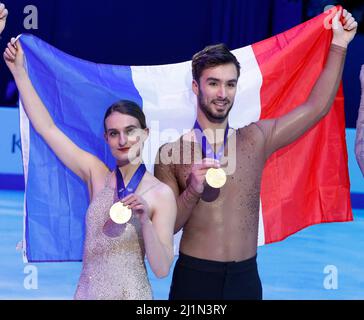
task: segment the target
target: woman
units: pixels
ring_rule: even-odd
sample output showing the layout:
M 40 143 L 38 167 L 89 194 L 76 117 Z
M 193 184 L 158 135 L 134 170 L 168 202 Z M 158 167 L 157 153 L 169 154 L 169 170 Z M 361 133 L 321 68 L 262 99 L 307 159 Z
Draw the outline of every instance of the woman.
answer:
M 36 92 L 24 68 L 24 56 L 21 44 L 12 38 L 4 53 L 4 59 L 16 82 L 24 108 L 34 128 L 44 139 L 61 161 L 87 184 L 91 202 L 86 215 L 86 235 L 84 244 L 83 267 L 75 295 L 75 299 L 152 299 L 152 293 L 144 262 L 145 253 L 154 273 L 159 277 L 167 276 L 173 259 L 173 232 L 176 215 L 176 205 L 174 195 L 170 188 L 146 171 L 140 157 L 143 143 L 148 135 L 143 112 L 135 103 L 127 100 L 117 102 L 108 109 L 104 117 L 105 139 L 117 164 L 117 168 L 111 172 L 103 162 L 95 156 L 79 148 L 55 125 L 49 113 Z M 132 214 L 129 222 L 119 221 L 112 213 L 123 211 L 127 207 Z M 121 201 L 125 205 L 113 210 L 114 204 L 119 205 Z M 129 186 L 132 190 L 130 194 L 125 193 Z
M 356 158 L 356 159 L 360 169 L 364 177 L 364 63 L 361 67 L 360 75 L 361 91 L 361 96 L 356 127 L 355 152 Z

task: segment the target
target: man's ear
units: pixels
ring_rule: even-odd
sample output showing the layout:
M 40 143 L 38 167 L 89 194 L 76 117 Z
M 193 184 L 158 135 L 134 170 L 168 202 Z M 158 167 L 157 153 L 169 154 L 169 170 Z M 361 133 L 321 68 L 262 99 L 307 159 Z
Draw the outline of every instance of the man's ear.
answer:
M 195 80 L 193 80 L 192 83 L 192 89 L 195 95 L 198 96 L 199 90 L 199 85 L 197 81 Z

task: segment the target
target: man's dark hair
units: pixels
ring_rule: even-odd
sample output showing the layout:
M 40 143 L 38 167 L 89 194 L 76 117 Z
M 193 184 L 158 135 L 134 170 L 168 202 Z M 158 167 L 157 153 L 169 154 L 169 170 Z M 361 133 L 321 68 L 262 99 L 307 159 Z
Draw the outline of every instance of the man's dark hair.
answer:
M 199 82 L 202 73 L 205 69 L 221 65 L 232 63 L 236 66 L 238 77 L 239 79 L 240 73 L 240 65 L 238 61 L 235 56 L 231 53 L 225 44 L 218 44 L 205 47 L 203 50 L 195 54 L 192 59 L 192 71 L 193 79 Z
M 104 129 L 106 133 L 106 126 L 105 122 L 107 118 L 108 117 L 114 112 L 118 112 L 122 114 L 130 115 L 138 120 L 140 124 L 142 129 L 146 129 L 146 119 L 141 107 L 136 103 L 132 101 L 128 100 L 119 100 L 110 106 L 105 113 L 104 120 Z

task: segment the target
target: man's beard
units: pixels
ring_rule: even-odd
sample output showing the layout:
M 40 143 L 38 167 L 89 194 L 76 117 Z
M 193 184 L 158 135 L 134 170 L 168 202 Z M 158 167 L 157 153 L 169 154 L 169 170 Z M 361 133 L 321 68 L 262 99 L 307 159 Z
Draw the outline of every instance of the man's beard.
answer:
M 216 114 L 211 110 L 208 107 L 203 101 L 203 95 L 200 90 L 200 92 L 198 98 L 198 102 L 201 110 L 205 115 L 210 122 L 217 123 L 222 123 L 228 117 L 232 107 L 234 100 L 228 108 L 227 112 L 224 114 Z M 229 99 L 225 99 L 223 100 L 217 100 L 220 101 L 224 101 L 228 103 L 231 101 Z M 213 103 L 214 99 L 210 102 Z

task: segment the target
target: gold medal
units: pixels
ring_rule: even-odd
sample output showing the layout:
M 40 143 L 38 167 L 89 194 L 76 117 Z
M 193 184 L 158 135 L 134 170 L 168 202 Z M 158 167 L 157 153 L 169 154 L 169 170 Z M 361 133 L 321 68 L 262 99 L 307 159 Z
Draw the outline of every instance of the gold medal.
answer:
M 123 224 L 127 223 L 130 219 L 132 215 L 132 210 L 125 206 L 119 201 L 115 203 L 114 203 L 110 209 L 109 214 L 110 212 L 110 217 L 112 220 L 113 221 L 118 224 Z
M 209 168 L 206 174 L 206 181 L 208 184 L 209 185 L 214 188 L 221 188 L 225 184 L 227 179 L 226 174 L 223 169 L 219 168 L 218 169 L 214 168 Z

